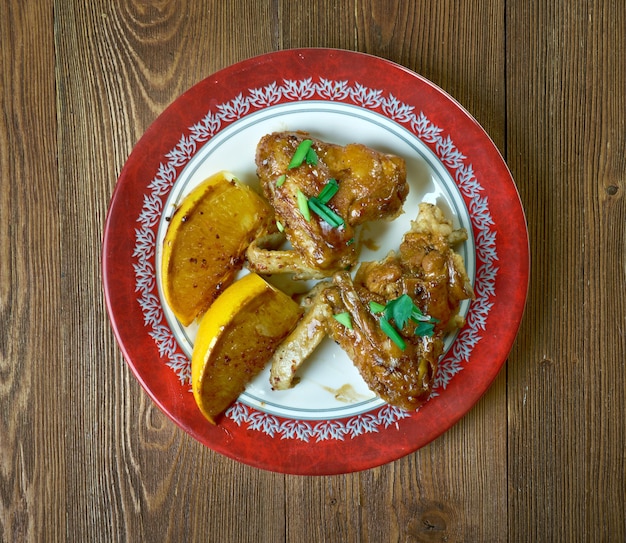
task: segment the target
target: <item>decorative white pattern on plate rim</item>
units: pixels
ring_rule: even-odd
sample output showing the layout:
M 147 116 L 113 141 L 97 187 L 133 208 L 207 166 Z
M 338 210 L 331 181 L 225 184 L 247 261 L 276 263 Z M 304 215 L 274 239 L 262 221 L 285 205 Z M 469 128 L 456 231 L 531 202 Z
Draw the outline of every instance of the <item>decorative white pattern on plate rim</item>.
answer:
M 357 82 L 337 81 L 321 78 L 316 84 L 311 77 L 303 80 L 284 80 L 282 86 L 275 82 L 261 88 L 249 89 L 247 95 L 240 93 L 230 101 L 215 106 L 197 123 L 191 126 L 172 150 L 165 154 L 166 162 L 161 162 L 155 176 L 149 183 L 137 221 L 142 227 L 135 230 L 135 245 L 132 256 L 134 260 L 135 288 L 148 333 L 155 343 L 160 355 L 178 376 L 182 384 L 190 383 L 190 361 L 180 349 L 166 321 L 157 291 L 154 260 L 158 225 L 167 196 L 182 169 L 193 157 L 199 148 L 223 128 L 254 111 L 270 107 L 279 103 L 318 99 L 334 102 L 347 102 L 371 111 L 382 113 L 388 118 L 407 128 L 421 141 L 427 144 L 446 168 L 452 173 L 456 184 L 469 206 L 470 217 L 476 240 L 476 274 L 474 287 L 476 296 L 468 313 L 466 326 L 461 330 L 447 355 L 441 360 L 433 395 L 446 388 L 451 380 L 470 360 L 470 355 L 481 338 L 495 295 L 495 281 L 498 271 L 497 263 L 496 236 L 487 197 L 480 194 L 484 191 L 474 174 L 472 166 L 443 130 L 432 123 L 423 112 L 415 115 L 415 107 L 400 101 L 390 93 L 365 87 Z M 276 417 L 237 402 L 225 413 L 238 425 L 247 424 L 248 430 L 258 430 L 272 437 L 279 436 L 283 439 L 297 439 L 302 441 L 353 438 L 394 424 L 410 415 L 401 409 L 387 405 L 349 418 L 324 421 L 306 421 Z

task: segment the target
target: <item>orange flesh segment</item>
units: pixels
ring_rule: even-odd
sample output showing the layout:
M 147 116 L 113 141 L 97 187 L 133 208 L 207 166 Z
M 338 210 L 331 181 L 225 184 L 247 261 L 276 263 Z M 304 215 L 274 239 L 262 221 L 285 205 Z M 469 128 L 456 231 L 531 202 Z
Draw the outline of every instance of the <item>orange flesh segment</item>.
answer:
M 221 291 L 231 284 L 236 273 L 242 268 L 246 248 L 254 238 L 264 232 L 273 219 L 273 212 L 267 202 L 246 185 L 238 182 L 223 171 L 209 178 L 193 190 L 183 201 L 172 217 L 163 245 L 162 271 L 164 295 L 168 305 L 182 324 L 187 326 L 204 313 Z
M 212 422 L 232 404 L 245 389 L 246 385 L 264 368 L 278 345 L 295 326 L 301 315 L 301 307 L 284 293 L 271 286 L 256 274 L 250 274 L 232 284 L 214 303 L 201 320 L 192 356 L 192 390 L 198 406 L 207 419 Z

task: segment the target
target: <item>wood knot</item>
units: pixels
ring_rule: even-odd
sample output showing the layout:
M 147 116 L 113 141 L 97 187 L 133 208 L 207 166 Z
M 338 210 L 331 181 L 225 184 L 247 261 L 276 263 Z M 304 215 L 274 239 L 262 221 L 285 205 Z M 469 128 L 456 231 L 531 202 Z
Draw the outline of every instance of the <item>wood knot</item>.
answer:
M 447 523 L 444 515 L 441 511 L 437 510 L 429 510 L 424 512 L 421 518 L 422 523 L 426 531 L 445 531 L 447 527 Z
M 545 368 L 543 369 L 551 367 L 554 363 L 554 362 L 551 358 L 547 357 L 544 356 L 540 362 L 540 367 Z
M 407 527 L 410 535 L 418 540 L 423 541 L 446 541 L 449 535 L 448 524 L 450 523 L 451 517 L 449 509 L 446 505 L 442 504 L 431 503 L 416 513 L 409 522 Z
M 605 188 L 606 192 L 609 196 L 613 196 L 617 194 L 619 190 L 619 187 L 615 185 L 610 185 Z

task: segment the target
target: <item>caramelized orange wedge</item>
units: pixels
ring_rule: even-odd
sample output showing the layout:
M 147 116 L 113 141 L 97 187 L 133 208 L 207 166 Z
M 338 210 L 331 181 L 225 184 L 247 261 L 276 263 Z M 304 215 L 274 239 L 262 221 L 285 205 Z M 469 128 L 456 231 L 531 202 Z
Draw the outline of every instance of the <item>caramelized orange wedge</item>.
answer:
M 186 327 L 204 313 L 221 292 L 232 282 L 236 273 L 242 268 L 246 249 L 253 239 L 264 232 L 273 220 L 273 211 L 267 202 L 248 186 L 238 181 L 233 175 L 226 172 L 219 172 L 201 183 L 186 196 L 171 218 L 164 241 L 162 259 L 162 284 L 165 299 L 175 316 Z
M 202 318 L 194 345 L 191 364 L 192 374 L 192 390 L 197 404 L 201 411 L 210 422 L 215 423 L 217 417 L 229 407 L 245 389 L 246 385 L 263 369 L 278 345 L 293 329 L 301 316 L 302 310 L 289 296 L 272 286 L 259 276 L 252 273 L 236 281 L 223 292 L 209 308 Z

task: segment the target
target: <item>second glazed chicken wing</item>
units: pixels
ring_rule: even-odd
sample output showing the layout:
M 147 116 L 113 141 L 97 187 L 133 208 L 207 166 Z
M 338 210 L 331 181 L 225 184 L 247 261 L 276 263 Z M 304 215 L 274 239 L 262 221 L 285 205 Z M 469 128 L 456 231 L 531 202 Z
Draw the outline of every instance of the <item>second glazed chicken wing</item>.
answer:
M 279 389 L 291 386 L 296 369 L 326 334 L 344 349 L 371 390 L 393 405 L 413 410 L 425 402 L 431 394 L 444 345 L 443 340 L 446 333 L 463 325 L 463 320 L 458 313 L 461 300 L 473 298 L 474 294 L 462 259 L 451 247 L 466 238 L 465 230 L 455 230 L 439 208 L 430 204 L 421 204 L 419 215 L 403 238 L 398 252 L 391 252 L 384 260 L 362 263 L 353 279 L 347 271 L 335 273 L 333 279 L 319 284 L 308 301 L 305 317 L 274 354 L 270 378 L 273 387 Z M 348 313 L 350 327 L 331 316 Z

